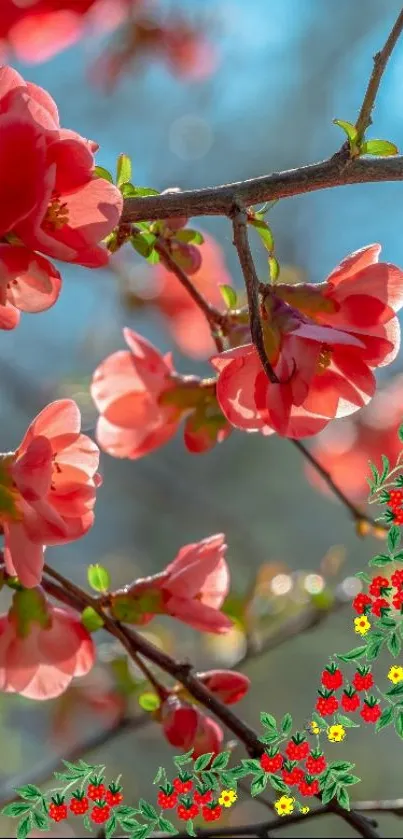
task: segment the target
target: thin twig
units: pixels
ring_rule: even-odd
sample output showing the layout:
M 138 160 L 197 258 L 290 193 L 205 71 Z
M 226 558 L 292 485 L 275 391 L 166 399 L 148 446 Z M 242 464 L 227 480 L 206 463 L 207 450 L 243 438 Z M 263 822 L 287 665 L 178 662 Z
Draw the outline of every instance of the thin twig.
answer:
M 384 46 L 375 56 L 373 60 L 373 68 L 356 124 L 357 134 L 357 144 L 359 145 L 363 138 L 367 129 L 372 123 L 371 117 L 379 87 L 382 77 L 389 59 L 396 44 L 403 30 L 403 7 L 386 41 Z
M 245 283 L 249 308 L 250 328 L 253 343 L 258 354 L 264 370 L 271 383 L 278 384 L 279 380 L 269 361 L 265 348 L 259 308 L 259 282 L 252 256 L 249 243 L 247 225 L 247 213 L 241 209 L 236 209 L 233 216 L 233 242 L 237 251 Z
M 386 800 L 378 800 L 358 801 L 352 805 L 356 810 L 366 812 L 368 811 L 382 813 L 390 813 L 400 817 L 403 816 L 403 798 L 396 798 L 398 799 Z
M 362 511 L 348 498 L 340 487 L 335 483 L 330 474 L 317 460 L 308 448 L 298 439 L 290 439 L 290 441 L 300 452 L 303 456 L 315 469 L 324 480 L 332 491 L 350 513 L 355 522 L 365 521 L 371 528 L 375 528 L 387 532 L 388 528 L 380 522 L 376 522 L 372 517 Z

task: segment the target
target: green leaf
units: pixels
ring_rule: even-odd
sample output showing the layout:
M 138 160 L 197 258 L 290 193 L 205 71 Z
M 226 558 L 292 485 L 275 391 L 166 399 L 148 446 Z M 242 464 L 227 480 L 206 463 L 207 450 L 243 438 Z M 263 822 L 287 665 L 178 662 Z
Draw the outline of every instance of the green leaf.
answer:
M 15 791 L 21 798 L 32 801 L 35 801 L 42 798 L 42 794 L 39 788 L 33 784 L 28 784 L 16 789 Z
M 261 770 L 260 772 L 256 774 L 251 784 L 250 792 L 252 797 L 256 797 L 263 792 L 267 784 L 269 779 L 269 775 Z
M 32 814 L 34 828 L 35 827 L 42 831 L 49 830 L 50 824 L 49 819 L 38 811 L 33 811 Z
M 382 646 L 385 639 L 375 638 L 373 641 L 370 637 L 368 641 L 366 657 L 368 661 L 372 661 L 376 659 L 379 655 Z
M 279 739 L 279 735 L 277 731 L 272 731 L 272 733 L 271 734 L 263 735 L 258 738 L 260 742 L 266 745 L 268 745 L 272 744 Z
M 387 614 L 384 614 L 380 619 L 377 625 L 380 626 L 390 628 L 395 628 L 396 626 L 396 621 L 388 616 Z M 368 637 L 372 640 L 373 634 L 375 633 L 370 633 L 372 634 Z M 385 640 L 385 637 L 383 637 L 383 640 Z
M 151 804 L 147 802 L 143 799 L 139 799 L 139 808 L 141 813 L 145 818 L 152 819 L 157 819 L 158 817 L 157 811 L 155 809 Z
M 354 785 L 360 782 L 361 780 L 362 779 L 357 776 L 352 774 L 346 774 L 339 777 L 338 781 L 344 785 Z
M 261 771 L 260 761 L 251 758 L 249 759 L 242 759 L 242 766 L 250 772 L 250 773 L 259 772 Z
M 365 656 L 367 648 L 367 645 L 361 646 L 355 648 L 349 652 L 345 654 L 337 654 L 337 658 L 342 661 L 348 662 L 349 661 L 355 661 Z
M 108 570 L 104 567 L 98 564 L 93 564 L 88 567 L 87 574 L 88 581 L 91 588 L 98 592 L 106 592 L 110 587 L 110 576 Z
M 240 765 L 235 767 L 234 767 L 227 771 L 226 774 L 231 776 L 233 780 L 237 780 L 246 777 L 249 773 L 250 775 L 249 769 L 246 768 Z
M 212 770 L 220 770 L 225 769 L 229 761 L 231 754 L 229 751 L 224 751 L 216 756 L 211 766 Z
M 370 559 L 369 564 L 371 566 L 378 566 L 380 567 L 388 564 L 392 562 L 393 561 L 390 556 L 389 556 L 385 554 L 379 554 Z
M 392 632 L 388 640 L 387 645 L 388 649 L 392 656 L 396 658 L 400 654 L 401 648 L 401 640 L 399 636 L 398 636 L 396 632 Z
M 337 714 L 337 719 L 338 723 L 342 725 L 346 728 L 356 728 L 360 727 L 360 725 L 354 722 L 348 717 L 342 714 Z
M 123 183 L 128 183 L 131 181 L 132 171 L 131 161 L 129 157 L 125 154 L 120 154 L 117 161 L 117 166 L 116 183 L 119 188 Z
M 185 243 L 190 243 L 200 245 L 204 243 L 204 238 L 202 234 L 198 231 L 191 229 L 186 228 L 179 230 L 175 233 L 175 239 Z
M 281 729 L 282 733 L 284 736 L 288 736 L 291 732 L 293 723 L 291 714 L 287 713 L 286 713 L 283 718 L 281 722 Z
M 9 817 L 16 817 L 20 816 L 29 812 L 31 808 L 31 805 L 24 802 L 12 802 L 4 807 L 1 811 L 1 815 Z
M 394 555 L 394 561 L 403 561 L 403 551 L 400 551 L 395 554 Z
M 393 707 L 389 706 L 384 709 L 381 715 L 377 721 L 375 727 L 375 731 L 378 732 L 384 728 L 392 723 L 393 719 Z
M 267 223 L 262 219 L 255 218 L 248 221 L 257 231 L 260 237 L 265 248 L 271 253 L 274 249 L 274 240 L 272 232 L 269 227 Z
M 402 696 L 403 694 L 403 683 L 401 683 L 393 686 L 388 690 L 386 691 L 386 695 L 389 696 Z
M 390 468 L 390 464 L 389 460 L 386 455 L 382 454 L 381 457 L 382 462 L 383 466 L 383 469 L 380 480 L 382 484 L 384 482 L 389 472 Z
M 261 712 L 260 717 L 261 724 L 266 728 L 271 729 L 273 729 L 277 731 L 277 723 L 275 717 L 270 714 L 266 712 Z
M 403 442 L 403 422 L 402 424 L 398 430 L 398 436 L 401 442 Z
M 130 241 L 134 249 L 142 256 L 147 259 L 149 259 L 154 250 L 154 246 L 156 239 L 155 235 L 148 233 L 137 233 L 130 236 Z
M 236 291 L 230 286 L 225 284 L 219 286 L 220 293 L 228 309 L 236 308 L 237 304 L 237 300 L 238 300 Z
M 162 816 L 160 816 L 158 822 L 157 826 L 159 830 L 163 831 L 171 835 L 176 835 L 178 832 L 177 828 L 172 824 L 169 820 Z
M 346 133 L 347 137 L 350 142 L 350 144 L 354 144 L 356 140 L 357 136 L 357 131 L 356 126 L 346 121 L 340 120 L 333 120 L 333 124 L 338 126 Z
M 362 571 L 360 571 L 356 573 L 355 576 L 361 579 L 365 582 L 369 584 L 371 583 L 371 577 L 366 573 Z
M 333 772 L 338 773 L 342 772 L 343 773 L 347 772 L 354 768 L 354 764 L 346 761 L 336 761 L 331 763 L 330 763 L 328 768 Z
M 212 789 L 217 790 L 219 787 L 219 783 L 216 776 L 213 772 L 209 771 L 203 771 L 201 774 L 201 781 Z
M 92 633 L 99 630 L 104 626 L 104 622 L 100 615 L 96 611 L 93 607 L 87 605 L 84 609 L 81 615 L 81 621 L 82 625 L 86 628 L 88 632 Z
M 104 828 L 105 834 L 105 839 L 111 839 L 117 827 L 117 820 L 114 813 L 112 811 L 111 815 Z
M 396 145 L 390 141 L 384 140 L 374 139 L 365 142 L 360 146 L 360 154 L 379 156 L 391 156 L 398 155 L 399 151 Z
M 321 730 L 325 730 L 328 728 L 328 724 L 316 711 L 312 713 L 312 720 L 318 725 Z
M 130 806 L 124 805 L 119 805 L 115 810 L 115 815 L 122 818 L 129 819 L 133 818 L 136 815 L 140 813 L 140 810 L 134 808 Z M 135 823 L 138 824 L 138 822 Z
M 135 188 L 134 186 L 134 191 L 132 197 L 140 197 L 155 196 L 161 194 L 156 190 L 151 188 L 143 187 L 136 186 Z
M 186 830 L 189 836 L 195 837 L 196 835 L 195 829 L 193 824 L 193 820 L 190 820 L 186 822 Z
M 336 793 L 337 789 L 337 782 L 332 780 L 325 788 L 321 794 L 322 804 L 325 805 L 331 801 L 334 797 Z
M 138 698 L 138 703 L 140 707 L 144 710 L 148 712 L 153 712 L 157 710 L 161 705 L 161 701 L 155 693 L 149 691 L 141 694 Z
M 288 789 L 287 784 L 280 778 L 274 774 L 270 773 L 269 778 L 270 783 L 274 790 L 279 792 L 286 793 Z
M 268 260 L 269 270 L 269 274 L 272 284 L 276 282 L 279 276 L 280 271 L 280 267 L 278 261 L 274 256 L 270 256 Z
M 194 771 L 200 771 L 204 769 L 208 766 L 212 759 L 214 754 L 215 753 L 211 752 L 199 756 L 195 761 L 194 766 Z
M 122 829 L 129 832 L 131 837 L 133 829 L 136 829 L 142 827 L 141 823 L 135 819 L 126 819 L 121 817 L 117 814 L 115 814 L 120 825 Z
M 92 832 L 92 827 L 91 823 L 87 814 L 86 813 L 83 817 L 83 824 L 86 830 L 90 832 Z
M 26 839 L 32 827 L 32 818 L 30 814 L 20 820 L 17 826 L 16 839 Z
M 108 170 L 103 167 L 99 166 L 96 166 L 94 170 L 94 174 L 99 177 L 106 180 L 111 183 L 113 184 L 113 178 L 111 174 Z
M 163 777 L 163 776 L 165 772 L 164 768 L 160 766 L 158 769 L 157 773 L 153 781 L 153 785 L 158 784 Z
M 348 792 L 342 787 L 338 789 L 337 794 L 337 799 L 340 806 L 349 811 L 350 809 L 350 804 Z
M 395 724 L 395 729 L 398 735 L 402 740 L 403 738 L 403 711 L 398 711 L 396 716 L 394 726 Z
M 387 539 L 388 548 L 391 554 L 395 553 L 394 552 L 395 548 L 399 547 L 400 541 L 401 540 L 400 529 L 398 526 L 394 525 L 390 528 Z

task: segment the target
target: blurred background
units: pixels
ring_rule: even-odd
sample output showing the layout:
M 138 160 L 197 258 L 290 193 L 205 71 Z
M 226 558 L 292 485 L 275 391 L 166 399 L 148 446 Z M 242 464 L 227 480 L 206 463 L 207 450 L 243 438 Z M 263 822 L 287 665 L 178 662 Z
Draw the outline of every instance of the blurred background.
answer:
M 195 74 L 174 67 L 151 51 L 129 65 L 107 90 L 94 66 L 105 49 L 123 44 L 123 29 L 105 35 L 93 31 L 47 61 L 29 65 L 11 53 L 7 59 L 28 79 L 48 89 L 59 105 L 62 124 L 101 144 L 96 163 L 114 171 L 118 154 L 125 151 L 133 160 L 133 183 L 158 189 L 203 187 L 306 164 L 331 156 L 344 140 L 333 119 L 355 121 L 371 68 L 372 55 L 381 47 L 400 9 L 400 0 L 338 0 L 203 0 L 157 1 L 160 15 L 178 15 L 202 31 L 210 47 Z M 344 507 L 309 484 L 301 458 L 286 440 L 236 433 L 206 456 L 187 454 L 180 435 L 162 449 L 137 462 L 100 458 L 104 484 L 98 495 L 96 525 L 81 542 L 48 551 L 48 561 L 79 584 L 86 585 L 86 565 L 97 562 L 109 567 L 114 587 L 158 571 L 173 558 L 180 546 L 217 532 L 226 532 L 234 595 L 228 607 L 239 623 L 230 637 L 201 636 L 172 621 L 151 623 L 146 634 L 169 650 L 191 658 L 200 669 L 237 665 L 245 654 L 247 637 L 261 628 L 281 639 L 281 625 L 314 601 L 320 610 L 353 593 L 351 577 L 380 547 L 372 537 L 360 541 Z M 0 333 L 0 415 L 3 449 L 14 449 L 31 418 L 51 399 L 72 395 L 83 409 L 85 430 L 93 433 L 97 416 L 87 393 L 92 371 L 107 354 L 123 347 L 122 326 L 132 326 L 165 351 L 173 347 L 168 330 L 158 312 L 128 307 L 115 273 L 61 265 L 64 289 L 56 306 L 37 317 L 23 316 L 17 331 Z M 369 243 L 380 242 L 385 260 L 403 265 L 402 185 L 385 183 L 329 190 L 282 201 L 270 213 L 278 260 L 313 282 L 322 280 L 345 255 Z M 12 696 L 0 696 L 0 750 L 7 758 L 0 767 L 0 788 L 11 788 L 14 776 L 66 752 L 78 740 L 113 724 L 125 695 L 134 713 L 138 713 L 139 676 L 100 632 L 101 658 L 95 670 L 60 699 L 37 704 Z M 238 710 L 255 727 L 263 708 L 278 717 L 289 710 L 301 728 L 313 707 L 322 667 L 330 653 L 354 647 L 349 611 L 334 610 L 315 632 L 305 634 L 239 665 L 252 680 L 252 689 Z M 121 773 L 132 804 L 141 796 L 153 800 L 151 782 L 160 763 L 168 768 L 174 751 L 162 738 L 159 726 L 151 724 L 106 743 L 88 759 L 106 764 L 110 777 Z M 362 798 L 392 798 L 402 794 L 398 764 L 402 745 L 388 728 L 374 762 L 374 739 L 352 730 L 337 754 L 355 762 L 362 781 L 355 794 Z M 403 144 L 403 47 L 397 46 L 381 86 L 370 136 Z M 191 225 L 211 234 L 220 245 L 235 287 L 243 285 L 226 219 L 195 219 Z M 330 818 L 281 831 L 288 836 L 352 835 L 345 825 Z M 224 817 L 228 825 L 266 818 L 263 806 L 245 798 Z M 175 365 L 181 373 L 208 374 L 209 364 L 184 357 L 174 348 Z M 132 250 L 127 256 L 128 269 L 141 277 L 151 270 Z M 401 823 L 393 816 L 384 816 L 382 835 L 401 836 Z M 378 376 L 382 387 L 403 370 L 401 357 Z M 350 447 L 352 424 L 337 432 L 340 453 Z M 263 275 L 268 270 L 264 251 L 254 238 L 256 262 Z M 244 625 L 245 596 L 252 593 L 251 625 Z M 387 416 L 387 401 L 378 412 L 378 424 Z M 10 825 L 2 820 L 1 836 L 9 835 Z M 58 835 L 75 835 L 66 825 Z M 357 500 L 366 498 L 361 486 Z

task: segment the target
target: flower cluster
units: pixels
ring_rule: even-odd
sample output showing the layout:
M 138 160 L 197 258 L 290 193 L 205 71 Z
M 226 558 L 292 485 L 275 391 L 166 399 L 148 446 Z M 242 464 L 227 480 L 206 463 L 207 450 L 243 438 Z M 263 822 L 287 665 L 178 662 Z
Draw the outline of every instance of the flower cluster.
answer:
M 396 569 L 392 574 L 390 578 L 378 575 L 373 578 L 368 589 L 368 594 L 364 593 L 359 593 L 355 598 L 352 605 L 355 611 L 360 615 L 367 615 L 371 613 L 379 618 L 390 613 L 392 609 L 398 611 L 401 615 L 403 612 L 403 569 Z M 365 631 L 360 634 L 365 634 L 370 627 L 369 621 L 364 622 Z

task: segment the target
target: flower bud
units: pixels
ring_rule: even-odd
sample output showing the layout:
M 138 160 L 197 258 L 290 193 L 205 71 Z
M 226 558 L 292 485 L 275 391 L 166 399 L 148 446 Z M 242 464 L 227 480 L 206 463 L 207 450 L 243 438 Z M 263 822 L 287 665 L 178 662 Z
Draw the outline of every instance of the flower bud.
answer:
M 250 687 L 250 681 L 248 677 L 236 671 L 222 670 L 212 670 L 201 674 L 197 674 L 197 678 L 218 698 L 227 705 L 235 704 L 244 698 Z

